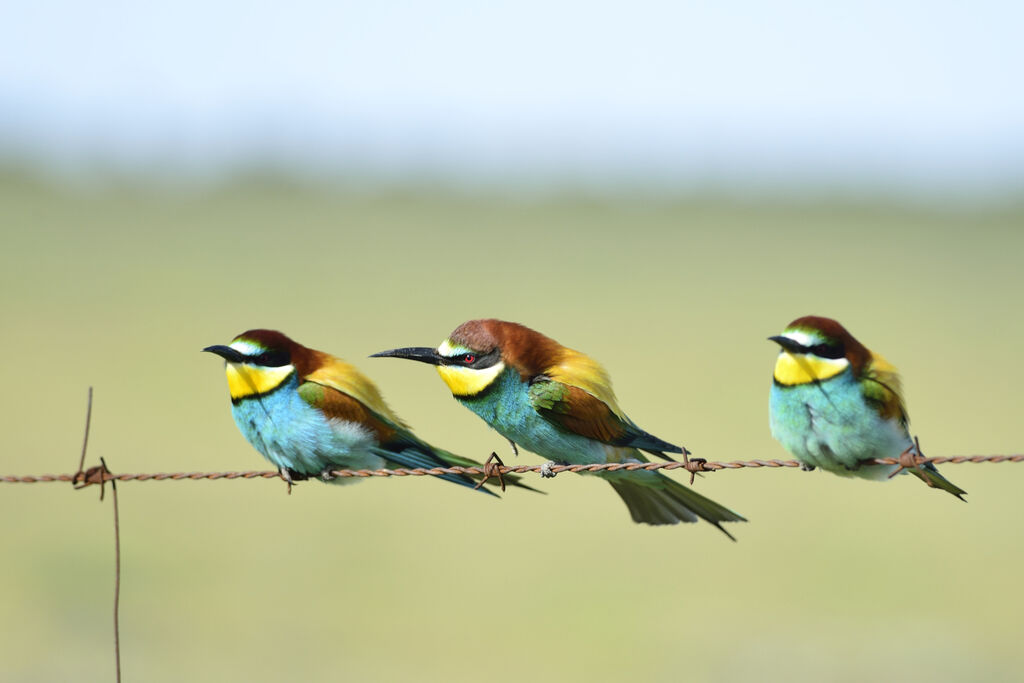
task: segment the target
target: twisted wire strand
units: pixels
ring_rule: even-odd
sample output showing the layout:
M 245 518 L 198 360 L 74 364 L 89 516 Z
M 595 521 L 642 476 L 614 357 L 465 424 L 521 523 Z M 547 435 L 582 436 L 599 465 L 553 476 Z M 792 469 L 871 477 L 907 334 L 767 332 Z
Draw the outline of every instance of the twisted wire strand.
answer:
M 427 468 L 408 468 L 365 470 L 337 470 L 329 472 L 332 477 L 351 478 L 424 476 L 438 476 L 447 474 L 484 475 L 539 473 L 543 469 L 553 474 L 565 472 L 582 473 L 646 470 L 670 470 L 683 469 L 691 473 L 750 468 L 797 468 L 801 466 L 796 460 L 762 459 L 727 461 L 705 461 L 698 459 L 691 459 L 687 462 L 632 463 L 609 463 L 585 465 L 554 465 L 547 467 L 540 465 L 495 465 L 467 467 L 459 466 Z M 94 468 L 84 473 L 75 474 L 11 475 L 0 475 L 0 483 L 41 483 L 60 482 L 77 483 L 85 485 L 98 484 L 108 481 L 171 481 L 271 479 L 281 477 L 276 470 L 205 472 L 135 473 L 114 473 L 98 471 Z M 929 458 L 915 457 L 911 459 L 897 457 L 868 460 L 865 464 L 916 466 L 927 463 L 942 464 L 1024 462 L 1024 454 L 1009 455 L 950 456 Z
M 696 473 L 745 468 L 795 468 L 801 466 L 796 460 L 743 460 L 720 462 L 688 457 L 684 454 L 684 462 L 632 463 L 608 463 L 588 465 L 558 465 L 552 464 L 506 466 L 499 460 L 493 464 L 491 459 L 479 466 L 467 467 L 463 466 L 366 470 L 335 470 L 328 474 L 334 477 L 351 478 L 419 476 L 438 476 L 448 474 L 483 476 L 477 487 L 495 476 L 504 491 L 503 474 L 539 473 L 544 477 L 563 472 L 583 473 L 604 471 L 667 470 L 683 469 L 689 473 L 691 485 Z M 0 474 L 0 483 L 42 483 L 59 482 L 72 483 L 77 490 L 99 484 L 101 502 L 104 496 L 106 482 L 111 482 L 114 513 L 115 549 L 114 643 L 117 683 L 121 681 L 119 609 L 121 565 L 119 518 L 116 482 L 143 481 L 245 480 L 283 478 L 278 471 L 177 472 L 169 473 L 111 473 L 102 457 L 99 465 L 84 469 L 91 419 L 93 392 L 90 386 L 85 430 L 78 471 L 72 474 L 12 476 Z M 963 456 L 924 458 L 915 442 L 915 447 L 903 452 L 899 457 L 876 459 L 867 463 L 899 466 L 894 473 L 928 463 L 940 464 L 1020 462 L 1024 461 L 1024 454 L 1013 455 Z

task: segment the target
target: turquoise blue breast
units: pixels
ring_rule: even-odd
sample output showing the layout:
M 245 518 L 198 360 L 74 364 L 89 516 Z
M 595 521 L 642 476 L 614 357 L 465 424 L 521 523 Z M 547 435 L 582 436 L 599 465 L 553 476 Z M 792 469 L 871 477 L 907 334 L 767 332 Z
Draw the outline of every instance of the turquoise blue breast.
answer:
M 371 433 L 355 423 L 328 419 L 299 396 L 297 378 L 293 375 L 284 384 L 268 394 L 247 398 L 232 406 L 232 413 L 238 427 L 247 440 L 275 466 L 289 469 L 308 476 L 318 476 L 323 470 L 349 468 L 377 468 L 383 466 L 384 460 L 370 451 L 377 444 Z
M 896 457 L 912 443 L 905 427 L 896 420 L 885 420 L 865 401 L 860 386 L 851 370 L 847 370 L 823 382 L 782 387 L 773 381 L 770 394 L 770 423 L 772 435 L 802 463 L 839 474 L 869 478 L 884 478 L 894 468 L 887 466 L 859 467 L 860 460 L 882 457 Z
M 632 449 L 612 448 L 591 439 L 565 431 L 553 425 L 538 414 L 529 400 L 529 386 L 514 370 L 505 369 L 488 389 L 480 395 L 471 398 L 457 397 L 460 402 L 478 415 L 501 434 L 527 450 L 559 463 L 578 464 L 603 463 L 607 461 L 612 450 L 640 454 Z

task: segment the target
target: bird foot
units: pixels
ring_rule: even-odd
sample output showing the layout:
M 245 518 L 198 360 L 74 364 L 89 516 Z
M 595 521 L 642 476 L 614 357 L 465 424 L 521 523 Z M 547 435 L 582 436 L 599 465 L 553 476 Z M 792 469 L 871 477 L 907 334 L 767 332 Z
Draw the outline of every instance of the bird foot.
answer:
M 328 482 L 336 478 L 331 472 L 330 468 L 326 468 L 320 473 L 319 478 L 324 482 Z
M 301 481 L 309 478 L 305 475 L 301 474 L 289 468 L 279 468 L 279 476 L 286 482 L 288 495 L 290 495 L 294 482 Z
M 287 486 L 287 492 L 289 496 L 292 490 L 293 482 L 292 476 L 290 471 L 286 468 L 278 468 L 279 475 L 286 484 Z
M 801 463 L 800 468 L 802 471 L 809 472 L 816 470 L 816 466 L 803 463 Z
M 483 478 L 472 488 L 479 489 L 493 476 L 498 478 L 502 492 L 505 492 L 506 488 L 503 476 L 502 468 L 504 464 L 496 453 L 492 453 L 483 466 Z
M 540 474 L 542 478 L 554 478 L 557 473 L 553 471 L 553 467 L 557 464 L 553 461 L 549 461 L 542 464 L 540 468 Z

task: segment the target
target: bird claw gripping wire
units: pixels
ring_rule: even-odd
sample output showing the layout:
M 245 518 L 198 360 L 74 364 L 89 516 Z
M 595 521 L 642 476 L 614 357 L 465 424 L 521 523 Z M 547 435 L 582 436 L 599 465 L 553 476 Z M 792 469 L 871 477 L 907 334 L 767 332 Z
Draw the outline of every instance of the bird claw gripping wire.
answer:
M 553 461 L 549 461 L 542 464 L 539 471 L 542 478 L 554 478 L 557 473 L 553 471 L 553 467 L 557 464 Z
M 899 466 L 888 476 L 889 480 L 904 470 L 915 469 L 920 470 L 921 464 L 925 459 L 920 450 L 919 439 L 915 436 L 913 445 L 901 453 L 899 457 Z M 923 479 L 928 486 L 935 487 L 928 479 Z
M 307 480 L 307 476 L 298 473 L 288 468 L 279 468 L 278 470 L 280 477 L 287 483 L 287 491 L 290 496 L 293 484 L 293 483 L 298 481 Z
M 497 477 L 502 492 L 505 492 L 506 486 L 503 477 L 502 467 L 505 465 L 496 452 L 492 452 L 490 456 L 483 465 L 483 478 L 472 488 L 479 489 L 492 477 Z

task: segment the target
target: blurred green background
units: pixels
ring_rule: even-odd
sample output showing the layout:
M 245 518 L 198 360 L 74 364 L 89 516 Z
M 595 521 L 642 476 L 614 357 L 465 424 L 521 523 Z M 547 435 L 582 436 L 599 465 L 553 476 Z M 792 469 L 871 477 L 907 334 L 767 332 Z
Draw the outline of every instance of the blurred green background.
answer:
M 123 184 L 75 191 L 10 172 L 0 178 L 0 301 L 3 335 L 2 474 L 70 473 L 77 465 L 88 385 L 96 391 L 89 459 L 123 472 L 267 468 L 233 425 L 221 362 L 199 351 L 251 327 L 271 327 L 351 361 L 377 381 L 391 404 L 428 441 L 481 460 L 494 449 L 512 461 L 506 441 L 453 401 L 433 370 L 365 356 L 387 347 L 436 344 L 467 318 L 493 316 L 523 322 L 599 359 L 611 372 L 621 404 L 643 428 L 711 459 L 788 457 L 768 434 L 767 397 L 775 347 L 765 339 L 804 313 L 833 316 L 902 369 L 914 432 L 928 455 L 1015 453 L 1024 442 L 1020 416 L 1024 209 L 1011 204 L 929 208 L 886 202 L 619 198 L 552 194 L 531 199 L 408 190 L 357 191 L 256 179 L 173 192 Z M 511 491 L 500 501 L 427 479 L 374 480 L 343 488 L 303 482 L 289 497 L 281 481 L 125 483 L 119 486 L 123 552 L 121 642 L 126 680 L 569 680 L 1010 680 L 1024 668 L 1019 582 L 1024 561 L 1020 491 L 1024 465 L 947 465 L 943 471 L 970 494 L 965 505 L 906 476 L 883 485 L 791 470 L 740 470 L 706 475 L 697 488 L 749 517 L 732 544 L 707 524 L 662 528 L 638 527 L 606 484 L 572 475 L 529 481 L 550 495 Z M 113 581 L 111 507 L 65 484 L 0 485 L 3 542 L 0 668 L 6 681 L 111 680 Z

